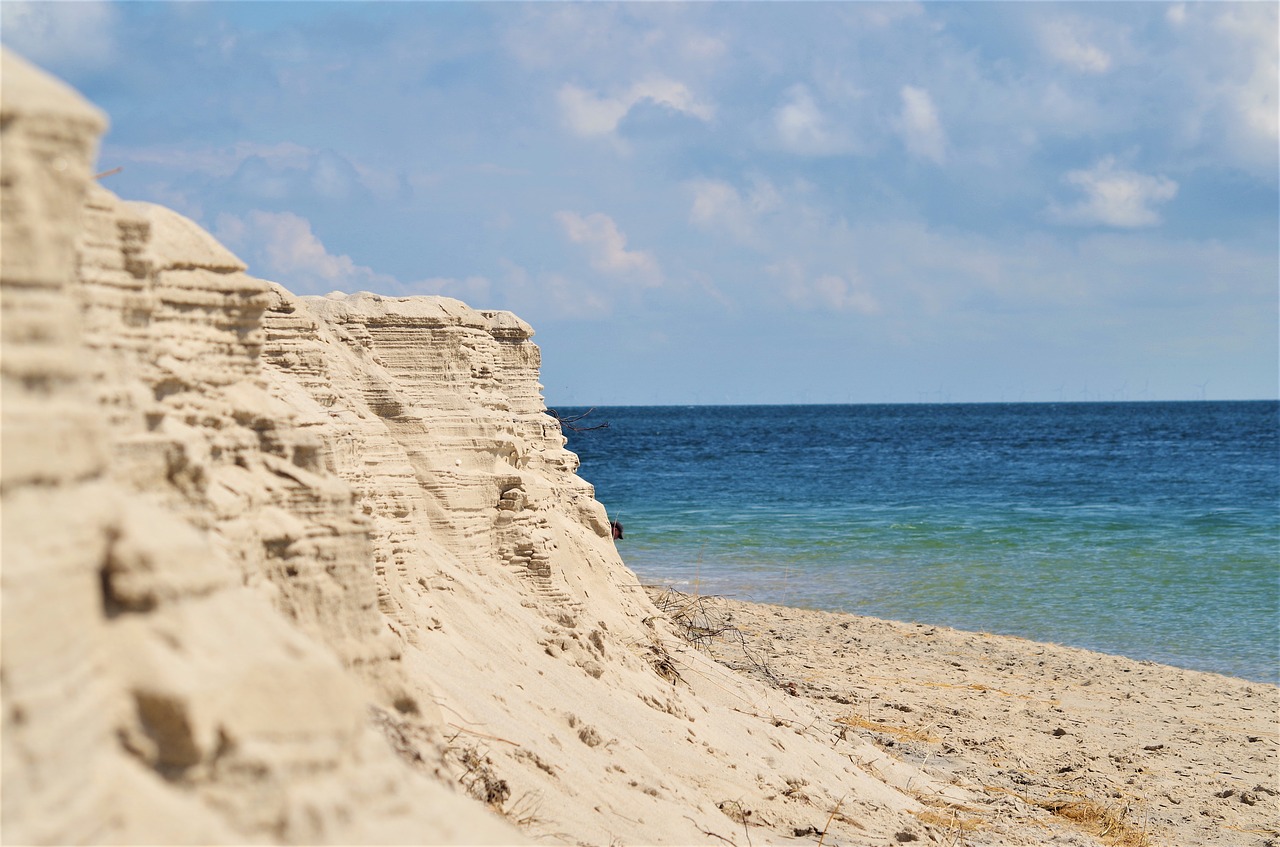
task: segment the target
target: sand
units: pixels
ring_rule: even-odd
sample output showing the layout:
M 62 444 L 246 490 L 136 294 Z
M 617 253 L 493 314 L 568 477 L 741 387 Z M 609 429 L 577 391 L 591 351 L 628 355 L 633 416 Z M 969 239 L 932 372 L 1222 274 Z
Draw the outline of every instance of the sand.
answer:
M 1041 828 L 1046 835 L 1069 828 L 1117 837 L 1121 843 L 1179 845 L 1273 844 L 1280 840 L 1280 760 L 1277 756 L 1280 700 L 1276 686 L 1010 637 L 710 597 L 697 598 L 664 589 L 651 590 L 656 602 L 700 633 L 724 630 L 719 636 L 697 639 L 719 662 L 808 701 L 824 718 L 807 729 L 837 745 L 850 737 L 866 738 L 898 759 L 918 765 L 925 773 L 974 793 L 974 801 L 932 808 L 928 828 L 945 843 L 987 843 L 998 832 L 1011 843 Z M 1084 813 L 1105 815 L 1092 823 Z
M 1149 834 L 1152 844 L 1261 844 L 1276 836 L 1276 689 L 1006 639 L 727 603 L 706 611 L 724 622 L 697 630 L 656 606 L 618 554 L 607 517 L 541 396 L 540 353 L 524 320 L 443 297 L 389 297 L 366 291 L 299 298 L 281 281 L 263 280 L 194 221 L 162 206 L 121 199 L 101 184 L 95 150 L 108 119 L 77 93 L 5 50 L 0 75 L 0 439 L 0 734 L 0 840 L 7 844 L 148 843 L 941 844 L 1098 844 L 1119 833 Z M 1068 815 L 1109 808 L 1120 822 L 1103 836 Z

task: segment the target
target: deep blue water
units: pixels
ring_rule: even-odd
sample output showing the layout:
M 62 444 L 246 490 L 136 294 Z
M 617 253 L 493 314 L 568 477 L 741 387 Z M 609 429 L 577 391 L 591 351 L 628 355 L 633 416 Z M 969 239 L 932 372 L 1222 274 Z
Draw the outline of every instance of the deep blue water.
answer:
M 608 429 L 566 433 L 598 498 L 626 528 L 619 548 L 625 561 L 645 582 L 671 582 L 706 593 L 1014 635 L 1274 683 L 1280 682 L 1280 403 L 1257 402 L 676 407 L 600 407 L 578 425 L 608 422 Z M 585 410 L 561 408 L 561 416 Z

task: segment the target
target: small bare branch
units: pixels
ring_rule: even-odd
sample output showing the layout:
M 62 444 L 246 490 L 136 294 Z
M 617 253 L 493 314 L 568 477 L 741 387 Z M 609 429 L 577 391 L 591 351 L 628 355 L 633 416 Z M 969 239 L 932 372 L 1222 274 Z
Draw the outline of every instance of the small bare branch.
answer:
M 587 426 L 577 426 L 578 422 L 583 420 L 595 411 L 595 406 L 585 412 L 574 415 L 561 416 L 555 409 L 548 408 L 546 412 L 557 419 L 563 429 L 575 432 L 584 432 L 608 428 L 609 425 L 607 421 L 599 424 Z

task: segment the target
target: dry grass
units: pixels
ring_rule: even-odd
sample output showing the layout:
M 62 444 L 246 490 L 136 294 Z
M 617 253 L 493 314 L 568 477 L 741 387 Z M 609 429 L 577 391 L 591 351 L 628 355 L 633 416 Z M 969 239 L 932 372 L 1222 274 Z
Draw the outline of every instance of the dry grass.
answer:
M 1276 828 L 1243 828 L 1230 825 L 1225 825 L 1223 829 L 1245 833 L 1252 834 L 1275 837 L 1280 837 L 1280 827 Z
M 721 636 L 738 632 L 736 628 L 718 614 L 707 608 L 706 597 L 683 594 L 668 587 L 659 595 L 653 597 L 654 605 L 675 625 L 682 636 L 691 643 L 704 649 L 709 648 L 712 641 Z
M 525 792 L 517 799 L 508 804 L 502 811 L 505 817 L 520 828 L 528 828 L 545 822 L 540 816 L 542 797 L 536 793 Z
M 1046 810 L 1072 823 L 1089 834 L 1099 838 L 1112 847 L 1153 847 L 1148 832 L 1127 821 L 1128 806 L 1121 808 L 1085 797 L 1069 799 L 1038 799 L 996 786 L 984 786 L 984 790 L 1008 794 L 1030 804 Z
M 988 692 L 1021 699 L 1033 700 L 1040 699 L 1007 691 L 980 683 L 971 683 L 959 684 L 922 680 L 912 677 L 890 677 L 867 675 L 863 678 L 869 681 L 886 682 L 897 684 L 907 684 L 935 688 L 984 692 Z
M 923 824 L 942 830 L 945 834 L 973 832 L 982 826 L 983 821 L 977 818 L 970 818 L 962 817 L 958 811 L 953 810 L 949 815 L 933 810 L 926 810 L 913 813 L 918 820 Z
M 940 739 L 923 732 L 911 728 L 882 724 L 851 714 L 835 719 L 835 722 L 843 725 L 870 730 L 876 732 L 892 735 L 898 738 L 908 740 L 930 742 L 938 742 Z
M 775 685 L 780 684 L 768 666 L 749 649 L 745 635 L 740 629 L 732 624 L 730 615 L 713 608 L 708 601 L 716 599 L 710 596 L 684 594 L 669 587 L 662 589 L 646 586 L 654 605 L 659 609 L 685 641 L 710 654 L 713 642 L 724 640 L 736 643 L 749 663 L 768 680 Z
M 446 760 L 452 759 L 465 769 L 457 779 L 469 795 L 485 803 L 500 813 L 511 794 L 508 782 L 497 775 L 492 761 L 484 751 L 473 745 L 446 746 Z
M 1043 802 L 1038 805 L 1076 824 L 1090 833 L 1117 847 L 1150 847 L 1150 839 L 1146 832 L 1136 828 L 1125 819 L 1124 810 L 1117 810 L 1111 806 L 1087 799 L 1083 800 Z

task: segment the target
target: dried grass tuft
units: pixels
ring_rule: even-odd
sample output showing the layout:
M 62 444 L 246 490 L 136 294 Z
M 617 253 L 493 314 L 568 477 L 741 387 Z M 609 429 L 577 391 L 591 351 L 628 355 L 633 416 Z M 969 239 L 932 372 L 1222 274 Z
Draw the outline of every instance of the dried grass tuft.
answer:
M 940 739 L 915 729 L 884 724 L 879 723 L 851 714 L 835 719 L 835 722 L 843 725 L 870 730 L 876 732 L 887 734 L 907 740 L 930 742 L 938 742 Z
M 715 599 L 710 596 L 685 594 L 669 587 L 664 588 L 659 592 L 656 587 L 650 587 L 650 596 L 654 604 L 663 614 L 685 641 L 704 651 L 710 652 L 713 643 L 723 638 L 736 643 L 750 664 L 774 685 L 782 685 L 766 664 L 758 658 L 749 650 L 744 633 L 731 623 L 730 617 L 710 607 L 708 600 Z
M 1136 828 L 1125 819 L 1125 810 L 1118 810 L 1112 806 L 1085 799 L 1081 800 L 1041 802 L 1037 804 L 1051 812 L 1076 824 L 1091 834 L 1101 838 L 1107 843 L 1116 847 L 1150 847 L 1150 839 L 1146 832 Z
M 982 821 L 976 818 L 965 818 L 960 816 L 958 812 L 954 811 L 950 814 L 945 814 L 932 810 L 926 810 L 914 813 L 921 823 L 951 831 L 971 832 L 981 827 Z
M 692 596 L 668 588 L 654 600 L 654 604 L 678 630 L 684 639 L 698 647 L 708 650 L 714 640 L 724 635 L 738 632 L 737 628 L 731 625 L 728 620 L 708 609 L 705 596 Z
M 1044 809 L 1076 825 L 1089 834 L 1099 838 L 1112 847 L 1153 847 L 1149 834 L 1128 821 L 1127 815 L 1130 810 L 1128 806 L 1121 808 L 1082 796 L 1074 799 L 1038 799 L 1007 789 L 996 786 L 984 786 L 984 790 L 1008 794 L 1030 804 Z

